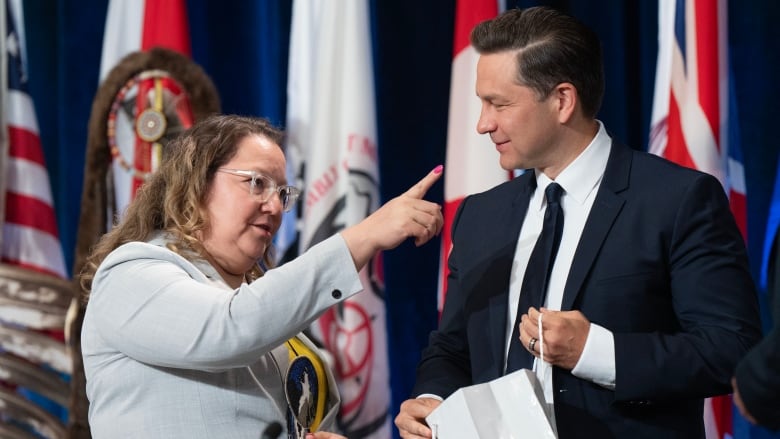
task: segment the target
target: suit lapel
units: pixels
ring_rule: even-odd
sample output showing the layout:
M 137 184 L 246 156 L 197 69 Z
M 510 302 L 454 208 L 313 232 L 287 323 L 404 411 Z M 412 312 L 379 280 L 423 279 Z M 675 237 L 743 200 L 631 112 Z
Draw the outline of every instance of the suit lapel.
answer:
M 574 256 L 564 291 L 561 310 L 571 310 L 586 278 L 615 220 L 623 207 L 625 200 L 619 193 L 627 189 L 629 180 L 632 156 L 632 150 L 613 141 L 609 157 L 602 182 L 600 186 L 582 233 L 581 238 Z
M 490 335 L 491 347 L 493 354 L 492 358 L 499 359 L 499 361 L 491 361 L 490 363 L 494 370 L 492 376 L 497 377 L 502 376 L 504 372 L 504 358 L 505 352 L 506 330 L 508 306 L 508 291 L 504 294 L 494 296 L 490 298 L 490 322 L 496 322 L 489 325 L 491 333 Z
M 490 342 L 494 357 L 503 360 L 491 362 L 496 377 L 502 376 L 504 372 L 504 362 L 509 294 L 508 286 L 511 273 L 516 245 L 504 246 L 504 254 L 499 255 L 499 259 L 508 259 L 507 271 L 495 274 L 501 279 L 507 279 L 507 288 L 500 294 L 491 297 L 489 303 L 489 314 L 490 320 L 489 325 L 491 333 Z M 518 239 L 520 230 L 528 209 L 531 197 L 536 187 L 536 180 L 533 170 L 529 170 L 519 178 L 519 189 L 511 204 L 508 219 L 505 224 L 506 230 L 504 234 L 508 240 L 516 244 Z

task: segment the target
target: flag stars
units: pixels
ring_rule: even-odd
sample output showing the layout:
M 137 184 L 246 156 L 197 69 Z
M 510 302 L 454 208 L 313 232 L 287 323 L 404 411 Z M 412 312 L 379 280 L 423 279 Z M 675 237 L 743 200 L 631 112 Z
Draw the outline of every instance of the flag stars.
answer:
M 19 41 L 17 36 L 15 32 L 10 32 L 6 38 L 6 43 L 7 51 L 10 56 L 14 58 L 20 56 L 20 52 Z
M 10 70 L 9 75 L 16 74 L 19 82 L 19 84 L 25 84 L 27 81 L 25 70 L 22 65 L 21 54 L 21 45 L 17 33 L 11 28 L 5 39 L 6 49 L 8 56 L 9 68 Z

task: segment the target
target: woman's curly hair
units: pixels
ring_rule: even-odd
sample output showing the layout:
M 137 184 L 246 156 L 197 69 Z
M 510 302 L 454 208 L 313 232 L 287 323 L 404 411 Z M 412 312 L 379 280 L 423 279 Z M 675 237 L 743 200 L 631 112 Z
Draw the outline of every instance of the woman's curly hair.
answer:
M 100 239 L 91 252 L 80 275 L 80 281 L 83 291 L 83 300 L 87 301 L 94 276 L 99 265 L 111 251 L 128 242 L 145 241 L 159 231 L 167 232 L 173 239 L 168 248 L 189 259 L 205 258 L 206 252 L 197 236 L 208 227 L 209 220 L 204 205 L 216 171 L 236 154 L 239 142 L 247 136 L 260 135 L 280 146 L 282 142 L 284 133 L 264 119 L 232 115 L 215 115 L 207 118 L 182 133 L 165 147 L 161 166 L 138 191 L 135 198 L 128 207 L 121 221 Z M 247 274 L 252 280 L 262 275 L 262 269 L 258 264 Z M 264 255 L 263 262 L 265 267 L 273 266 L 268 247 Z

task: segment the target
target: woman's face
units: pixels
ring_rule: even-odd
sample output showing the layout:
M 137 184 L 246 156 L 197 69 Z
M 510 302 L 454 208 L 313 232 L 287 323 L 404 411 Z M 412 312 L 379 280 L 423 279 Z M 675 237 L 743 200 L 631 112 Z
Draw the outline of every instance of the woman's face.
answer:
M 203 244 L 223 275 L 242 276 L 262 258 L 280 225 L 283 209 L 277 193 L 264 202 L 257 195 L 250 195 L 251 177 L 224 172 L 216 172 L 206 200 L 206 208 L 209 220 L 209 228 L 204 231 Z M 234 170 L 253 171 L 269 177 L 278 185 L 286 185 L 285 172 L 285 159 L 280 146 L 260 135 L 252 135 L 244 138 L 239 142 L 235 156 L 221 167 Z

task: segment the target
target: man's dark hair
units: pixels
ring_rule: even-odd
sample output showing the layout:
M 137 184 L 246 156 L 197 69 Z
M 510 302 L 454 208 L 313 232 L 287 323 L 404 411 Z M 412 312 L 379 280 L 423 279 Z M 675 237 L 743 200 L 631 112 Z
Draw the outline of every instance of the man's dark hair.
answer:
M 546 98 L 558 84 L 565 82 L 573 84 L 577 90 L 584 114 L 594 118 L 600 108 L 604 92 L 604 78 L 601 45 L 596 33 L 576 19 L 553 9 L 545 7 L 534 7 L 526 9 L 515 9 L 509 10 L 493 19 L 484 21 L 477 25 L 471 33 L 471 43 L 481 55 L 517 50 L 518 84 L 534 89 L 540 99 Z

